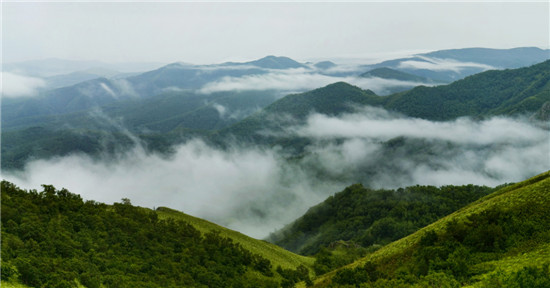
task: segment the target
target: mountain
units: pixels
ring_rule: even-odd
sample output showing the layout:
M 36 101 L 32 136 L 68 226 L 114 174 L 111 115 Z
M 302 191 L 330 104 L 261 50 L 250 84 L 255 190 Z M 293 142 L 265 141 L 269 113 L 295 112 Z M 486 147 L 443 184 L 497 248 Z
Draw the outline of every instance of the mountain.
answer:
M 506 70 L 495 70 L 483 72 L 449 84 L 433 87 L 418 87 L 403 93 L 391 95 L 385 99 L 383 107 L 387 109 L 397 111 L 413 117 L 434 120 L 449 120 L 464 116 L 470 116 L 475 117 L 482 116 L 530 114 L 534 113 L 542 107 L 545 102 L 550 101 L 550 60 L 529 67 Z
M 66 155 L 77 152 L 93 155 L 103 152 L 112 153 L 125 150 L 135 144 L 136 139 L 150 151 L 165 152 L 170 151 L 170 145 L 180 142 L 191 137 L 205 136 L 218 129 L 222 129 L 231 125 L 275 101 L 279 95 L 273 91 L 245 91 L 241 92 L 220 92 L 206 95 L 188 92 L 166 92 L 154 97 L 143 99 L 132 97 L 125 100 L 109 98 L 106 94 L 106 100 L 102 106 L 97 102 L 87 106 L 91 108 L 63 114 L 54 114 L 53 106 L 45 103 L 31 102 L 4 101 L 2 109 L 8 109 L 2 116 L 2 169 L 21 169 L 27 160 Z M 26 109 L 31 112 L 30 116 L 22 113 Z M 59 105 L 57 109 L 63 109 L 67 106 Z M 37 106 L 22 106 L 31 103 Z M 71 93 L 61 94 L 71 97 Z
M 336 64 L 330 61 L 322 61 L 314 64 L 315 67 L 324 70 L 329 69 L 337 66 Z
M 420 286 L 457 287 L 462 286 L 485 287 L 547 287 L 550 283 L 550 275 L 548 271 L 550 248 L 550 236 L 547 231 L 550 224 L 550 216 L 547 212 L 550 207 L 548 195 L 550 191 L 550 171 L 516 184 L 505 186 L 448 216 L 440 219 L 432 224 L 406 237 L 387 245 L 342 269 L 331 272 L 316 279 L 315 287 L 330 287 L 348 285 L 375 287 L 416 287 Z
M 172 144 L 197 135 L 212 135 L 212 141 L 223 146 L 227 143 L 227 137 L 234 137 L 237 141 L 252 144 L 278 145 L 299 152 L 311 142 L 307 139 L 288 134 L 286 128 L 305 123 L 307 116 L 314 112 L 332 116 L 355 112 L 357 107 L 374 106 L 401 113 L 407 116 L 440 121 L 452 120 L 464 116 L 479 118 L 501 115 L 539 115 L 534 117 L 544 119 L 544 104 L 550 101 L 550 60 L 530 67 L 516 69 L 487 71 L 450 84 L 433 87 L 417 87 L 407 91 L 386 96 L 378 96 L 372 92 L 341 82 L 307 92 L 288 95 L 276 101 L 280 96 L 277 91 L 222 92 L 206 94 L 175 90 L 143 98 L 134 95 L 135 90 L 128 79 L 117 80 L 101 78 L 50 91 L 45 96 L 34 99 L 5 99 L 2 104 L 2 130 L 4 143 L 2 157 L 3 169 L 8 162 L 21 168 L 23 159 L 36 155 L 48 155 L 47 151 L 58 151 L 64 155 L 73 151 L 98 151 L 101 147 L 94 144 L 88 149 L 78 148 L 83 134 L 104 135 L 96 139 L 121 139 L 122 143 L 127 143 L 127 137 L 110 137 L 111 133 L 123 134 L 125 129 L 137 135 L 151 146 L 163 150 Z M 35 127 L 49 131 L 52 137 L 41 137 L 24 130 Z M 61 136 L 69 133 L 74 142 L 66 144 Z M 43 147 L 43 143 L 63 143 L 54 147 Z
M 324 87 L 307 92 L 298 94 L 290 94 L 276 101 L 262 110 L 227 128 L 219 131 L 215 136 L 217 141 L 223 142 L 226 137 L 231 136 L 235 137 L 240 141 L 247 141 L 253 143 L 269 143 L 279 133 L 284 132 L 284 128 L 292 124 L 296 124 L 303 123 L 310 113 L 315 112 L 335 116 L 354 111 L 355 107 L 378 101 L 378 96 L 369 90 L 363 90 L 355 86 L 342 82 L 338 82 Z M 268 132 L 268 134 L 261 135 L 262 131 Z
M 286 69 L 303 68 L 307 68 L 307 66 L 296 61 L 290 58 L 281 56 L 274 56 L 270 55 L 260 59 L 248 62 L 244 62 L 240 63 L 236 62 L 227 62 L 220 65 L 225 66 L 254 66 L 267 69 Z
M 550 50 L 545 50 L 534 47 L 524 47 L 520 48 L 506 49 L 472 48 L 441 50 L 422 54 L 418 54 L 411 57 L 389 60 L 376 64 L 363 66 L 363 69 L 368 70 L 385 67 L 398 70 L 407 73 L 431 79 L 437 82 L 449 83 L 480 72 L 493 69 L 513 69 L 533 65 L 550 59 Z
M 81 111 L 115 102 L 121 99 L 125 99 L 136 96 L 136 92 L 131 88 L 125 80 L 112 80 L 105 78 L 92 79 L 72 86 L 64 87 L 48 91 L 34 98 L 11 98 L 3 99 L 2 112 L 2 118 L 3 122 L 8 122 L 15 119 L 48 115 L 56 115 Z
M 98 68 L 91 68 L 89 69 L 72 72 L 71 73 L 52 76 L 46 78 L 46 85 L 47 89 L 52 89 L 69 86 L 75 85 L 79 83 L 98 78 L 109 78 L 116 77 L 121 74 L 116 71 L 108 69 Z
M 310 255 L 318 253 L 320 249 L 340 240 L 351 241 L 363 247 L 375 245 L 384 245 L 410 234 L 427 225 L 492 192 L 491 188 L 471 185 L 463 186 L 444 186 L 439 188 L 431 186 L 415 186 L 393 190 L 375 190 L 363 187 L 360 183 L 349 187 L 331 196 L 323 202 L 311 208 L 302 216 L 284 228 L 271 234 L 268 240 L 288 250 L 305 255 Z
M 64 189 L 58 190 L 50 185 L 44 185 L 41 192 L 23 190 L 8 182 L 2 180 L 2 284 L 20 283 L 30 287 L 73 287 L 77 286 L 94 287 L 223 287 L 231 286 L 248 287 L 279 287 L 280 283 L 293 283 L 298 280 L 309 280 L 309 268 L 313 262 L 312 258 L 296 255 L 267 242 L 254 239 L 203 220 L 166 208 L 154 210 L 132 206 L 129 199 L 122 199 L 121 203 L 107 205 L 90 200 L 85 201 L 79 196 Z
M 418 86 L 425 85 L 431 86 L 444 83 L 439 82 L 423 77 L 403 72 L 393 69 L 385 67 L 380 68 L 376 68 L 359 75 L 359 77 L 366 78 L 379 78 L 389 80 L 397 80 L 394 85 L 389 85 L 383 90 L 377 91 L 380 95 L 384 96 L 394 94 L 400 92 L 406 91 Z
M 466 116 L 480 118 L 498 115 L 532 115 L 542 108 L 544 104 L 550 100 L 550 60 L 529 67 L 505 70 L 494 70 L 476 74 L 450 84 L 433 87 L 420 86 L 407 91 L 386 96 L 378 96 L 370 90 L 363 90 L 358 87 L 342 82 L 336 83 L 304 93 L 287 95 L 255 114 L 219 132 L 218 136 L 232 135 L 243 141 L 264 142 L 273 142 L 274 137 L 282 134 L 285 126 L 302 124 L 306 117 L 314 112 L 331 116 L 354 112 L 356 108 L 367 105 L 374 106 L 401 113 L 407 116 L 431 120 L 444 121 Z

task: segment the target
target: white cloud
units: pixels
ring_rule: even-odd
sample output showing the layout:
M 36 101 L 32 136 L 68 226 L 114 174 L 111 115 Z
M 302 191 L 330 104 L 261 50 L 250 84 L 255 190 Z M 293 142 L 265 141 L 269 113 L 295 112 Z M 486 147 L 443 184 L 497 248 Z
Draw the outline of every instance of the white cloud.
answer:
M 478 68 L 484 70 L 496 69 L 495 67 L 488 65 L 479 63 L 471 62 L 461 62 L 456 60 L 450 59 L 445 59 L 416 56 L 421 58 L 426 61 L 409 60 L 405 61 L 399 63 L 398 68 L 407 69 L 426 69 L 436 71 L 451 71 L 459 73 L 462 70 L 468 68 Z
M 358 113 L 345 115 L 338 118 L 315 114 L 310 116 L 306 125 L 291 128 L 286 131 L 315 140 L 308 149 L 310 153 L 304 161 L 310 168 L 325 171 L 333 177 L 345 179 L 348 177 L 377 188 L 394 188 L 419 184 L 426 185 L 473 184 L 494 186 L 507 182 L 520 181 L 550 169 L 550 151 L 548 131 L 534 126 L 520 119 L 494 118 L 483 121 L 475 121 L 465 118 L 447 122 L 437 122 L 399 117 L 380 109 L 368 108 Z
M 225 91 L 265 90 L 277 90 L 299 92 L 315 89 L 321 87 L 337 82 L 343 81 L 360 87 L 364 89 L 369 89 L 380 95 L 386 95 L 389 88 L 396 87 L 412 87 L 420 85 L 432 85 L 432 84 L 373 77 L 369 78 L 357 77 L 341 77 L 312 73 L 302 68 L 279 71 L 275 71 L 265 74 L 249 75 L 241 77 L 225 77 L 220 80 L 208 83 L 199 90 L 200 93 L 211 93 Z
M 226 150 L 211 147 L 197 140 L 174 147 L 175 153 L 169 157 L 147 153 L 139 146 L 121 155 L 97 157 L 78 155 L 28 162 L 24 171 L 18 173 L 3 171 L 2 178 L 28 189 L 36 189 L 42 184 L 52 184 L 59 188 L 64 187 L 89 199 L 109 203 L 128 197 L 134 204 L 147 207 L 167 206 L 217 223 L 255 237 L 263 237 L 300 216 L 310 207 L 351 184 L 360 182 L 372 188 L 396 188 L 419 184 L 424 185 L 473 184 L 494 186 L 507 182 L 517 182 L 550 169 L 548 132 L 517 119 L 494 118 L 483 121 L 464 119 L 446 122 L 434 122 L 400 117 L 381 109 L 365 108 L 357 113 L 345 115 L 339 118 L 314 114 L 310 117 L 305 125 L 288 128 L 287 132 L 309 138 L 311 143 L 300 156 L 288 162 L 285 158 L 286 152 L 277 148 L 264 148 L 234 145 Z
M 218 113 L 220 117 L 221 118 L 225 118 L 227 110 L 224 106 L 217 103 L 213 103 L 212 106 Z
M 117 97 L 117 96 L 113 90 L 104 83 L 102 82 L 101 81 L 100 86 L 101 88 L 105 90 L 105 91 L 113 97 Z
M 436 122 L 425 120 L 391 116 L 387 111 L 377 108 L 366 108 L 361 113 L 347 114 L 340 117 L 331 117 L 320 114 L 311 115 L 308 119 L 306 126 L 297 128 L 296 133 L 301 136 L 320 138 L 370 138 L 384 141 L 401 136 L 413 138 L 433 139 L 464 144 L 475 144 L 484 145 L 494 143 L 521 143 L 532 140 L 541 141 L 549 138 L 547 132 L 534 127 L 527 123 L 515 121 L 505 118 L 494 118 L 484 121 L 476 121 L 466 118 L 460 118 L 456 120 L 447 122 Z
M 36 96 L 41 88 L 45 87 L 46 83 L 43 79 L 32 77 L 25 76 L 7 72 L 1 72 L 0 76 L 2 80 L 2 85 L 1 89 L 3 98 L 29 97 Z
M 64 187 L 75 193 L 81 194 L 84 198 L 109 203 L 118 202 L 125 197 L 131 199 L 133 204 L 147 207 L 166 206 L 200 217 L 208 219 L 255 237 L 262 237 L 303 214 L 307 208 L 340 188 L 334 185 L 321 186 L 300 176 L 300 171 L 283 169 L 278 155 L 273 151 L 266 151 L 258 149 L 234 149 L 229 152 L 211 148 L 199 141 L 193 141 L 184 145 L 178 146 L 174 155 L 168 159 L 154 154 L 148 154 L 138 147 L 114 159 L 96 159 L 83 155 L 74 155 L 55 159 L 32 161 L 26 167 L 25 172 L 18 174 L 3 174 L 3 178 L 29 189 L 36 189 L 42 184 L 50 183 L 59 188 Z

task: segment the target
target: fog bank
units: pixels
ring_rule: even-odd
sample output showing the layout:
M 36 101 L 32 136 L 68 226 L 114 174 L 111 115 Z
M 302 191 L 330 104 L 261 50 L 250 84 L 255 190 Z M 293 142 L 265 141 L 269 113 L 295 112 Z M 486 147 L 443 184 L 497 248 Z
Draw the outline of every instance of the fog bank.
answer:
M 264 237 L 303 214 L 307 209 L 351 184 L 360 182 L 372 188 L 395 188 L 419 184 L 424 185 L 473 184 L 494 186 L 509 182 L 517 182 L 550 169 L 549 132 L 522 120 L 498 117 L 480 121 L 463 118 L 447 122 L 437 122 L 408 118 L 375 108 L 364 108 L 356 113 L 335 117 L 317 114 L 311 114 L 305 125 L 287 127 L 286 135 L 305 137 L 311 141 L 303 154 L 288 160 L 282 148 L 265 148 L 235 144 L 225 151 L 196 140 L 174 147 L 175 152 L 169 157 L 145 152 L 140 145 L 112 159 L 105 156 L 94 159 L 89 156 L 79 154 L 46 160 L 38 160 L 27 163 L 25 170 L 16 174 L 3 172 L 2 178 L 28 189 L 39 189 L 41 184 L 51 184 L 59 188 L 63 187 L 88 199 L 109 203 L 119 202 L 121 198 L 128 198 L 136 205 L 150 207 L 167 206 L 195 216 L 207 219 L 257 238 Z

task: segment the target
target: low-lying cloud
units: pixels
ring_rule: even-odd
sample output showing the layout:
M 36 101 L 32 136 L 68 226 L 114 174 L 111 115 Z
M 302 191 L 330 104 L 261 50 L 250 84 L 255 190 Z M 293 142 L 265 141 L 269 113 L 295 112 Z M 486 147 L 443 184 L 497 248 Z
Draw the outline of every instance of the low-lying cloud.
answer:
M 506 118 L 497 117 L 482 121 L 474 121 L 468 118 L 460 118 L 454 121 L 442 122 L 437 122 L 416 118 L 412 119 L 401 116 L 394 116 L 384 109 L 370 107 L 363 109 L 360 113 L 348 114 L 338 117 L 332 117 L 321 114 L 313 114 L 308 118 L 306 126 L 298 127 L 296 133 L 300 136 L 319 138 L 355 138 L 372 139 L 386 141 L 396 137 L 420 138 L 447 141 L 460 144 L 469 144 L 486 145 L 498 143 L 517 144 L 533 141 L 543 141 L 548 139 L 548 132 L 536 128 L 525 122 L 513 121 Z
M 425 69 L 435 71 L 451 71 L 459 73 L 463 70 L 469 68 L 477 68 L 483 70 L 497 69 L 495 67 L 485 64 L 473 62 L 463 62 L 452 59 L 446 59 L 417 56 L 425 61 L 407 60 L 399 63 L 398 68 L 405 69 Z
M 420 184 L 425 185 L 473 184 L 494 186 L 508 182 L 517 182 L 550 169 L 548 132 L 520 119 L 499 118 L 477 121 L 465 118 L 447 122 L 436 122 L 407 118 L 374 108 L 363 108 L 354 113 L 336 117 L 314 114 L 309 117 L 305 125 L 286 127 L 288 135 L 308 138 L 311 142 L 300 156 L 287 160 L 285 149 L 250 146 L 235 144 L 224 150 L 210 146 L 199 140 L 193 140 L 175 147 L 170 156 L 147 153 L 140 145 L 120 155 L 95 158 L 78 154 L 46 160 L 30 161 L 23 172 L 5 172 L 1 177 L 28 189 L 36 189 L 42 184 L 52 184 L 59 188 L 64 187 L 89 199 L 109 203 L 128 197 L 136 205 L 150 207 L 167 206 L 217 223 L 255 237 L 264 237 L 303 214 L 307 209 L 351 184 L 360 182 L 372 188 L 394 188 Z
M 310 90 L 325 86 L 337 82 L 346 82 L 364 89 L 369 89 L 380 95 L 387 95 L 392 87 L 413 87 L 421 85 L 430 86 L 434 84 L 427 83 L 370 77 L 369 78 L 349 76 L 343 77 L 334 76 L 309 72 L 302 68 L 269 72 L 271 73 L 261 74 L 249 75 L 241 77 L 224 77 L 220 80 L 215 81 L 208 83 L 201 88 L 198 92 L 207 94 L 211 93 L 227 91 L 268 90 L 273 90 L 301 92 Z
M 435 122 L 419 119 L 406 118 L 377 108 L 366 108 L 357 113 L 336 117 L 314 114 L 309 117 L 306 125 L 290 128 L 286 130 L 298 136 L 314 139 L 314 144 L 309 147 L 311 167 L 316 167 L 331 172 L 332 177 L 343 178 L 351 173 L 353 178 L 375 188 L 394 188 L 416 184 L 433 185 L 464 184 L 474 184 L 495 186 L 507 182 L 519 181 L 550 169 L 550 140 L 548 131 L 535 126 L 524 120 L 496 117 L 481 122 L 465 118 L 447 122 Z
M 46 83 L 43 79 L 39 78 L 20 75 L 8 72 L 0 72 L 0 76 L 2 80 L 1 85 L 2 97 L 5 98 L 30 97 L 38 95 L 39 90 L 45 87 Z
M 255 237 L 263 237 L 297 217 L 304 212 L 304 208 L 320 201 L 327 195 L 341 188 L 336 185 L 322 186 L 299 175 L 303 172 L 283 166 L 280 158 L 275 151 L 252 148 L 248 149 L 237 148 L 226 151 L 212 148 L 199 141 L 191 141 L 186 144 L 178 146 L 172 156 L 168 157 L 147 153 L 139 146 L 113 160 L 106 158 L 95 159 L 85 155 L 75 155 L 47 160 L 32 161 L 26 166 L 25 171 L 17 174 L 4 174 L 3 178 L 29 189 L 36 189 L 42 184 L 52 184 L 59 188 L 64 187 L 89 199 L 108 203 L 119 202 L 121 198 L 130 198 L 133 204 L 148 207 L 167 206 L 200 217 L 208 219 Z

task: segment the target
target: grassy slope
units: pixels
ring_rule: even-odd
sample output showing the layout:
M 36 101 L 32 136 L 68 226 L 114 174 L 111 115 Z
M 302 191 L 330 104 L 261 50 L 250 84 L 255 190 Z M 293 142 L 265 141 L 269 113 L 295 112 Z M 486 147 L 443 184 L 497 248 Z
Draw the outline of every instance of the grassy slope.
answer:
M 275 268 L 280 265 L 283 268 L 290 268 L 294 269 L 302 264 L 307 267 L 311 267 L 315 259 L 311 257 L 307 257 L 295 254 L 275 245 L 265 241 L 252 238 L 236 231 L 231 230 L 205 220 L 185 214 L 181 212 L 167 208 L 162 207 L 157 209 L 157 211 L 159 218 L 164 219 L 169 217 L 185 221 L 193 225 L 198 230 L 204 233 L 211 231 L 219 231 L 221 235 L 232 239 L 250 252 L 259 254 L 272 262 L 273 268 Z
M 364 265 L 368 261 L 380 263 L 387 267 L 392 267 L 393 272 L 398 267 L 407 263 L 410 259 L 412 250 L 418 243 L 423 235 L 429 231 L 441 232 L 451 220 L 464 220 L 469 216 L 493 208 L 498 208 L 505 211 L 513 207 L 523 207 L 527 214 L 531 206 L 546 206 L 550 209 L 550 170 L 544 173 L 522 182 L 501 189 L 463 208 L 408 236 L 387 245 L 375 252 L 343 268 L 353 268 Z M 475 268 L 486 272 L 476 276 L 480 280 L 496 272 L 497 268 L 502 271 L 510 272 L 517 271 L 528 265 L 538 265 L 550 259 L 550 243 L 526 243 L 509 252 L 502 258 L 477 264 Z M 323 286 L 329 283 L 338 270 L 320 276 L 315 282 L 317 286 Z M 475 283 L 472 287 L 478 287 Z

